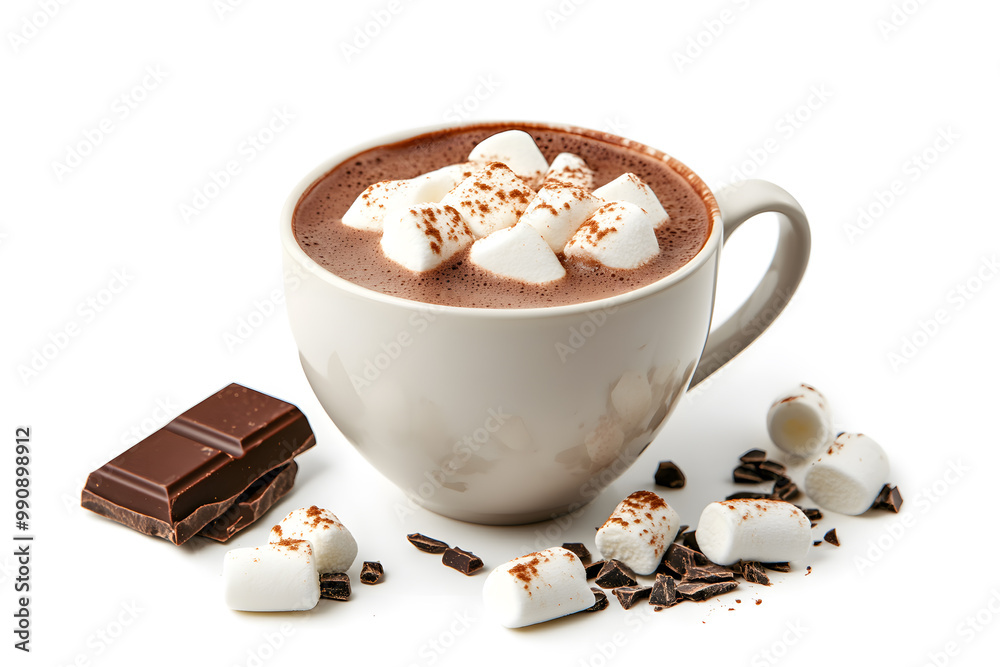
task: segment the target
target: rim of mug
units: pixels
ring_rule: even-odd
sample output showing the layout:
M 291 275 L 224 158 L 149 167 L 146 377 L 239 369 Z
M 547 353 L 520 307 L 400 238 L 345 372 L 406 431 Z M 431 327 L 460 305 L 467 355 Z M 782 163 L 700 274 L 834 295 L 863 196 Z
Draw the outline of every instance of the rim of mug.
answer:
M 701 267 L 715 251 L 723 232 L 721 213 L 715 197 L 705 182 L 686 165 L 670 155 L 641 143 L 606 132 L 571 125 L 541 121 L 479 120 L 475 121 L 442 123 L 394 132 L 374 138 L 337 153 L 319 164 L 297 183 L 284 203 L 280 216 L 280 232 L 283 248 L 299 267 L 337 288 L 364 298 L 401 307 L 477 317 L 533 318 L 543 314 L 549 316 L 582 314 L 617 307 L 629 302 L 642 299 L 682 281 Z M 663 161 L 691 184 L 708 210 L 710 229 L 703 245 L 690 260 L 677 270 L 651 283 L 623 293 L 588 301 L 568 304 L 525 308 L 495 308 L 442 305 L 394 296 L 361 286 L 339 276 L 320 265 L 305 252 L 296 239 L 292 224 L 294 212 L 301 200 L 317 182 L 336 167 L 357 155 L 377 147 L 414 139 L 424 135 L 456 128 L 492 125 L 514 129 L 533 127 L 571 133 L 629 148 Z

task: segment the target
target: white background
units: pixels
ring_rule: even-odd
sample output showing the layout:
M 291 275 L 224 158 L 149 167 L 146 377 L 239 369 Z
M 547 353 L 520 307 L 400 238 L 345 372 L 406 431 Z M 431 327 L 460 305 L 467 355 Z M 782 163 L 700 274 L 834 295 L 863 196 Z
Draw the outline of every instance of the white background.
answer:
M 986 2 L 719 0 L 710 3 L 514 1 L 484 5 L 455 1 L 282 2 L 87 3 L 15 0 L 3 8 L 0 269 L 3 287 L 2 540 L 13 545 L 13 441 L 16 426 L 32 426 L 32 654 L 13 650 L 14 547 L 1 548 L 3 664 L 291 664 L 293 660 L 372 661 L 376 664 L 508 664 L 512 659 L 594 666 L 641 660 L 701 659 L 713 664 L 987 664 L 1000 652 L 1000 578 L 995 567 L 995 508 L 998 311 L 996 177 L 1000 6 Z M 717 187 L 743 175 L 771 179 L 795 195 L 811 217 L 814 254 L 793 302 L 762 339 L 682 403 L 670 423 L 634 467 L 570 523 L 506 528 L 467 525 L 415 510 L 342 439 L 313 396 L 300 369 L 282 304 L 276 216 L 293 183 L 330 154 L 389 131 L 458 119 L 533 118 L 609 130 L 669 151 Z M 815 535 L 836 526 L 844 546 L 813 548 L 809 577 L 801 567 L 766 589 L 745 585 L 732 595 L 655 614 L 618 607 L 521 631 L 508 631 L 483 619 L 480 592 L 485 573 L 467 579 L 407 545 L 403 535 L 417 530 L 476 551 L 492 567 L 529 549 L 564 541 L 586 540 L 623 495 L 651 485 L 657 460 L 673 459 L 688 473 L 688 488 L 664 495 L 693 524 L 704 504 L 735 490 L 728 475 L 740 452 L 767 443 L 763 416 L 772 397 L 802 379 L 828 393 L 841 428 L 869 433 L 884 445 L 906 502 L 902 513 L 850 518 L 828 513 Z M 388 576 L 377 588 L 356 585 L 352 601 L 294 614 L 242 614 L 224 607 L 219 572 L 226 544 L 177 546 L 137 534 L 78 508 L 84 477 L 132 441 L 233 380 L 298 404 L 311 420 L 319 445 L 303 456 L 297 486 L 264 521 L 236 537 L 232 546 L 261 544 L 271 519 L 311 503 L 331 508 L 354 531 L 364 559 L 381 559 Z M 767 220 L 744 226 L 724 253 L 717 316 L 732 310 L 766 266 L 774 232 Z M 195 216 L 182 215 L 230 160 L 240 169 Z M 258 325 L 236 344 L 226 342 L 250 319 Z

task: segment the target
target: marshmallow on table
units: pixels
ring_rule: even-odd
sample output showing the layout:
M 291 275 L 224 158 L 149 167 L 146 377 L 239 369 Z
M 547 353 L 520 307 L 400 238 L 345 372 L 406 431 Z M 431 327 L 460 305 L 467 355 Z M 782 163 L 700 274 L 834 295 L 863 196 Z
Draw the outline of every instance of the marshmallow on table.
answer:
M 498 230 L 485 237 L 475 241 L 470 249 L 469 258 L 472 263 L 495 274 L 524 282 L 539 284 L 557 280 L 565 276 L 565 269 L 549 246 L 535 228 L 525 223 L 519 223 L 511 227 Z
M 583 188 L 565 183 L 548 181 L 539 191 L 520 217 L 520 221 L 528 224 L 537 229 L 554 252 L 561 252 L 573 235 L 590 216 L 602 205 L 602 201 Z
M 640 207 L 650 216 L 650 220 L 654 229 L 660 227 L 669 220 L 669 216 L 652 189 L 633 173 L 625 173 L 614 180 L 593 191 L 594 195 L 607 202 L 625 201 Z
M 473 233 L 455 208 L 444 204 L 424 203 L 398 211 L 386 217 L 381 242 L 383 253 L 390 259 L 412 271 L 422 272 L 438 267 L 474 240 Z
M 767 417 L 767 427 L 771 439 L 779 448 L 788 453 L 799 456 L 811 456 L 828 443 L 832 437 L 832 412 L 824 396 L 811 385 L 801 384 L 793 390 L 776 399 L 770 408 Z
M 589 191 L 593 186 L 593 172 L 581 157 L 571 153 L 565 152 L 557 155 L 553 160 L 544 176 L 544 182 L 556 181 L 576 186 Z
M 473 233 L 478 238 L 484 237 L 495 231 L 515 225 L 535 194 L 511 169 L 499 162 L 492 162 L 461 182 L 441 199 L 441 204 L 453 207 L 458 211 Z
M 889 470 L 888 458 L 880 445 L 869 437 L 862 434 L 841 433 L 825 451 L 809 465 L 804 482 L 804 490 L 810 498 L 823 508 L 849 515 L 862 514 L 872 506 L 887 478 Z
M 550 620 L 587 609 L 595 604 L 595 597 L 587 581 L 585 568 L 581 560 L 573 553 L 561 547 L 555 547 L 513 559 L 493 570 L 484 583 L 483 598 L 487 613 L 507 628 L 518 628 Z
M 649 491 L 637 491 L 622 501 L 598 531 L 595 538 L 596 547 L 604 559 L 615 559 L 627 565 L 639 575 L 653 574 L 661 561 L 666 550 L 676 537 L 679 527 L 679 515 L 658 495 Z
M 320 599 L 319 574 L 316 567 L 313 549 L 309 542 L 302 540 L 287 539 L 277 543 L 273 543 L 262 546 L 236 549 L 226 553 L 223 566 L 223 576 L 226 603 L 231 609 L 243 611 L 288 611 L 313 609 Z
M 659 251 L 658 240 L 646 212 L 638 206 L 627 202 L 613 202 L 601 206 L 573 235 L 563 251 L 567 257 L 577 257 L 591 260 L 612 268 L 627 269 L 637 268 L 651 260 Z
M 315 569 L 321 574 L 346 572 L 354 562 L 358 551 L 357 543 L 346 527 L 340 522 L 336 516 L 327 510 L 313 506 L 292 510 L 280 523 L 272 528 L 269 538 L 270 543 L 282 544 L 289 540 L 307 540 L 315 556 Z
M 810 521 L 802 511 L 794 505 L 785 501 L 765 499 L 738 499 L 711 503 L 703 510 L 696 531 L 696 540 L 702 552 L 710 560 L 718 565 L 729 566 L 740 560 L 767 562 L 784 562 L 802 559 L 807 555 L 812 542 Z
M 533 187 L 537 186 L 548 168 L 548 164 L 529 133 L 518 130 L 509 130 L 492 135 L 475 146 L 467 158 L 471 161 L 483 163 L 500 162 L 504 164 Z

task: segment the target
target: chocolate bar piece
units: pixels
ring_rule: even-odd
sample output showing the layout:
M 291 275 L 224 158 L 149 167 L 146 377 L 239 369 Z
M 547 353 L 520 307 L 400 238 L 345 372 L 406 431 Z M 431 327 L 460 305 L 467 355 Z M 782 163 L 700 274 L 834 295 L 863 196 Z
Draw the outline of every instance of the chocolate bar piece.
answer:
M 406 535 L 408 541 L 414 546 L 420 550 L 427 553 L 437 554 L 444 553 L 449 547 L 448 543 L 417 533 Z
M 595 603 L 590 607 L 582 611 L 581 613 L 596 612 L 606 609 L 609 605 L 607 597 L 602 589 L 594 587 L 590 587 L 595 597 Z
M 648 586 L 626 586 L 615 588 L 613 591 L 620 603 L 623 609 L 630 609 L 641 600 L 650 597 L 652 588 Z
M 363 562 L 363 563 L 360 575 L 360 581 L 365 584 L 370 585 L 374 585 L 379 583 L 384 574 L 384 569 L 379 561 L 370 562 L 368 561 Z
M 611 589 L 621 587 L 636 586 L 637 584 L 634 571 L 625 564 L 617 560 L 612 559 L 605 562 L 595 581 L 600 588 Z
M 674 462 L 670 461 L 661 461 L 654 476 L 654 480 L 657 485 L 675 489 L 683 488 L 686 482 L 686 478 L 684 474 Z
M 288 493 L 293 487 L 298 465 L 293 461 L 286 465 L 268 472 L 256 481 L 236 499 L 234 503 L 221 515 L 200 531 L 198 535 L 221 542 L 225 542 L 238 532 L 249 526 L 268 511 L 274 504 Z
M 590 560 L 591 555 L 588 548 L 582 543 L 563 543 L 561 547 L 574 553 L 585 564 Z
M 236 384 L 232 384 L 195 406 L 89 475 L 81 500 L 82 506 L 145 534 L 165 538 L 176 544 L 182 544 L 225 513 L 248 488 L 270 471 L 286 465 L 296 456 L 314 445 L 315 438 L 305 416 L 293 405 Z
M 680 602 L 677 596 L 675 580 L 670 576 L 662 574 L 657 574 L 650 593 L 649 604 L 658 607 L 672 607 Z
M 321 598 L 324 599 L 340 601 L 347 601 L 351 593 L 351 589 L 349 576 L 345 573 L 329 573 L 320 575 L 320 584 Z
M 463 550 L 458 547 L 445 549 L 442 558 L 442 563 L 446 566 L 459 571 L 466 575 L 471 575 L 484 567 L 483 563 L 481 559 L 473 553 Z

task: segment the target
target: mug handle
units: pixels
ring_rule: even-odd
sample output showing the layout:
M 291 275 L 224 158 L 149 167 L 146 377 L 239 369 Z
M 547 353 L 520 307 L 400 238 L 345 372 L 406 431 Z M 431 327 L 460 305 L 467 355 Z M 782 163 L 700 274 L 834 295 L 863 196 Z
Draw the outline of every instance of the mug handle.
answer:
M 701 359 L 693 374 L 690 386 L 693 387 L 734 358 L 760 335 L 785 307 L 800 282 L 808 263 L 811 241 L 810 231 L 805 213 L 796 200 L 783 189 L 769 182 L 753 179 L 722 188 L 716 196 L 723 223 L 723 244 L 741 224 L 760 213 L 776 212 L 779 220 L 779 234 L 774 256 L 767 271 L 754 291 L 736 312 L 709 334 Z

